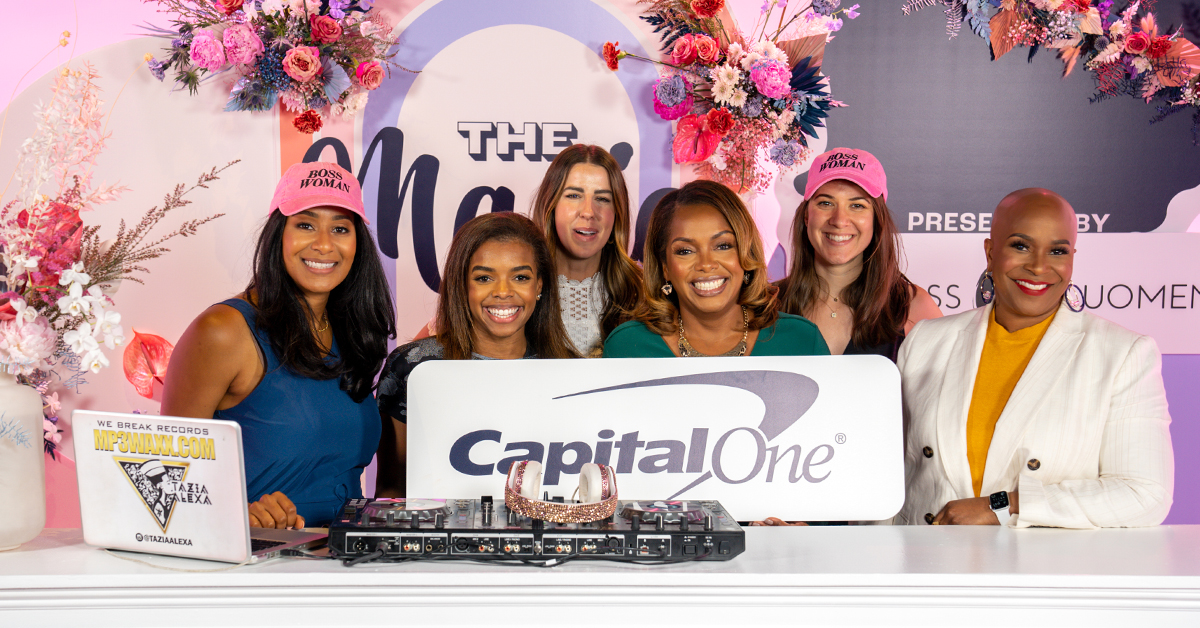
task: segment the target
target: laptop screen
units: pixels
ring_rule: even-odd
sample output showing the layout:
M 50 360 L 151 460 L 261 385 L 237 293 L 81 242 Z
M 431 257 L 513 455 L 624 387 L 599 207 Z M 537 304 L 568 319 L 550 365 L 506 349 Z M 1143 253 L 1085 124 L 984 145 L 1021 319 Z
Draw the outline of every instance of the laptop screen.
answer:
M 94 546 L 159 554 L 235 562 L 248 559 L 250 548 L 240 426 L 232 422 L 78 410 L 73 413 L 82 524 L 85 542 Z

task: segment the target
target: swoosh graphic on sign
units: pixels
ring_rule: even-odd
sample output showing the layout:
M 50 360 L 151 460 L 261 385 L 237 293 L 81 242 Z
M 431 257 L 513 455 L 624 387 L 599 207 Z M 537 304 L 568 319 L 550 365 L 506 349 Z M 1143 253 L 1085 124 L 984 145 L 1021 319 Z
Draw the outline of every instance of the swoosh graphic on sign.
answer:
M 748 391 L 763 399 L 765 412 L 758 428 L 770 441 L 797 421 L 814 403 L 820 391 L 816 382 L 807 376 L 791 372 L 758 370 L 754 371 L 735 371 L 695 374 L 649 380 L 583 391 L 553 398 L 559 399 L 596 393 L 637 388 L 680 385 L 711 385 L 732 387 Z

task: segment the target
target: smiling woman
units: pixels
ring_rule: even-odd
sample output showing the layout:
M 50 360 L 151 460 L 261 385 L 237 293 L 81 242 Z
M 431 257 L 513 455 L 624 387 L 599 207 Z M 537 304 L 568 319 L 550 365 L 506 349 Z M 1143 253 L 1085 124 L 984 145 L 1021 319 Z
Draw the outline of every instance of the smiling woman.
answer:
M 945 525 L 968 524 L 1085 528 L 1158 525 L 1172 504 L 1173 456 L 1160 356 L 1155 341 L 1088 313 L 1069 296 L 1078 224 L 1073 209 L 1061 196 L 1039 188 L 1014 191 L 1000 202 L 984 250 L 995 285 L 994 301 L 978 310 L 916 324 L 898 356 L 906 422 L 906 502 L 898 517 L 900 523 Z
M 647 292 L 633 319 L 614 330 L 605 343 L 604 357 L 668 357 L 766 355 L 828 355 L 828 348 L 814 324 L 802 317 L 779 313 L 775 287 L 768 284 L 762 246 L 754 221 L 739 197 L 721 184 L 700 179 L 664 196 L 654 209 L 647 232 L 644 254 L 644 281 Z
M 814 321 L 834 354 L 879 354 L 894 360 L 906 333 L 920 320 L 942 316 L 929 293 L 909 281 L 900 270 L 900 239 L 887 205 L 887 177 L 881 163 L 869 152 L 857 149 L 837 148 L 817 156 L 810 168 L 803 200 L 792 224 L 793 258 L 789 275 L 779 282 L 782 311 L 803 315 Z
M 404 497 L 406 481 L 407 385 L 409 376 L 418 364 L 430 360 L 553 358 L 578 358 L 562 325 L 557 287 L 548 280 L 555 275 L 551 254 L 534 223 L 523 216 L 509 212 L 479 215 L 461 227 L 452 240 L 442 276 L 436 324 L 441 333 L 400 346 L 389 355 L 380 379 L 378 404 L 383 420 L 383 433 L 378 453 L 377 497 Z
M 347 497 L 361 497 L 360 477 L 377 446 L 380 433 L 378 411 L 372 393 L 374 378 L 385 356 L 387 339 L 395 336 L 394 311 L 387 283 L 365 220 L 358 181 L 335 164 L 309 163 L 291 166 L 280 181 L 257 244 L 252 281 L 243 293 L 206 310 L 186 330 L 174 352 L 163 392 L 163 415 L 233 420 L 242 425 L 248 496 L 261 498 L 250 504 L 250 523 L 255 526 L 276 528 L 326 524 Z

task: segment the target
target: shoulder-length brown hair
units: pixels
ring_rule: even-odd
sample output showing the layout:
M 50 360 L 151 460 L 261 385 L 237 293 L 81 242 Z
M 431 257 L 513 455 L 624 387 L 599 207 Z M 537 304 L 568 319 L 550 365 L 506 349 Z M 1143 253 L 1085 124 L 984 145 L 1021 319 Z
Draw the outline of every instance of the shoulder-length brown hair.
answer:
M 577 358 L 562 323 L 553 260 L 538 228 L 526 217 L 510 212 L 483 214 L 464 224 L 454 236 L 442 275 L 437 316 L 438 339 L 443 347 L 445 359 L 472 359 L 474 320 L 470 311 L 467 288 L 470 261 L 475 252 L 484 244 L 491 241 L 518 242 L 528 245 L 535 255 L 537 276 L 542 282 L 542 288 L 532 315 L 525 325 L 525 334 L 530 353 L 539 358 Z
M 753 218 L 740 198 L 725 186 L 708 180 L 697 180 L 665 195 L 653 210 L 647 230 L 643 259 L 643 275 L 646 292 L 642 303 L 633 316 L 657 334 L 664 335 L 678 331 L 678 298 L 676 294 L 664 295 L 662 291 L 670 227 L 678 208 L 682 206 L 701 205 L 715 208 L 730 225 L 735 237 L 740 265 L 751 278 L 742 288 L 737 302 L 749 310 L 749 329 L 759 329 L 773 324 L 778 318 L 776 295 L 777 289 L 769 283 L 761 239 Z
M 901 246 L 897 229 L 883 196 L 872 199 L 874 225 L 871 241 L 865 250 L 862 273 L 841 293 L 841 301 L 853 310 L 852 342 L 862 348 L 891 342 L 904 331 L 913 294 L 912 284 L 900 271 Z M 816 273 L 816 254 L 806 230 L 806 216 L 810 199 L 805 199 L 797 209 L 792 225 L 793 258 L 789 275 L 779 282 L 781 307 L 784 312 L 800 315 L 813 310 L 821 294 L 829 289 Z
M 557 251 L 561 246 L 556 227 L 555 208 L 563 193 L 568 175 L 574 166 L 585 163 L 602 167 L 606 170 L 613 198 L 614 222 L 612 233 L 602 252 L 600 271 L 609 297 L 601 316 L 601 341 L 619 324 L 630 319 L 640 300 L 642 285 L 641 272 L 628 253 L 632 221 L 627 187 L 619 164 L 604 148 L 592 145 L 575 144 L 561 151 L 550 165 L 536 193 L 531 209 L 531 218 L 545 237 L 552 259 L 557 259 Z

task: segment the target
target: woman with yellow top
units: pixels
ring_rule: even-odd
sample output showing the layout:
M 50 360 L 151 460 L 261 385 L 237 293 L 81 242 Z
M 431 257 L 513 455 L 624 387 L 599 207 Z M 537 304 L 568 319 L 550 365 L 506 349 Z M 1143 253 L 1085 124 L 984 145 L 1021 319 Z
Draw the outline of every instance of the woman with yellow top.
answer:
M 988 306 L 958 315 L 919 322 L 902 346 L 898 361 L 902 377 L 906 431 L 906 503 L 897 518 L 899 524 L 971 524 L 1081 528 L 1159 525 L 1172 504 L 1173 458 L 1160 356 L 1155 341 L 1083 311 L 1082 296 L 1071 281 L 1077 226 L 1074 210 L 1061 196 L 1047 190 L 1030 188 L 1008 194 L 995 211 L 990 236 L 984 243 L 988 273 L 981 285 Z

